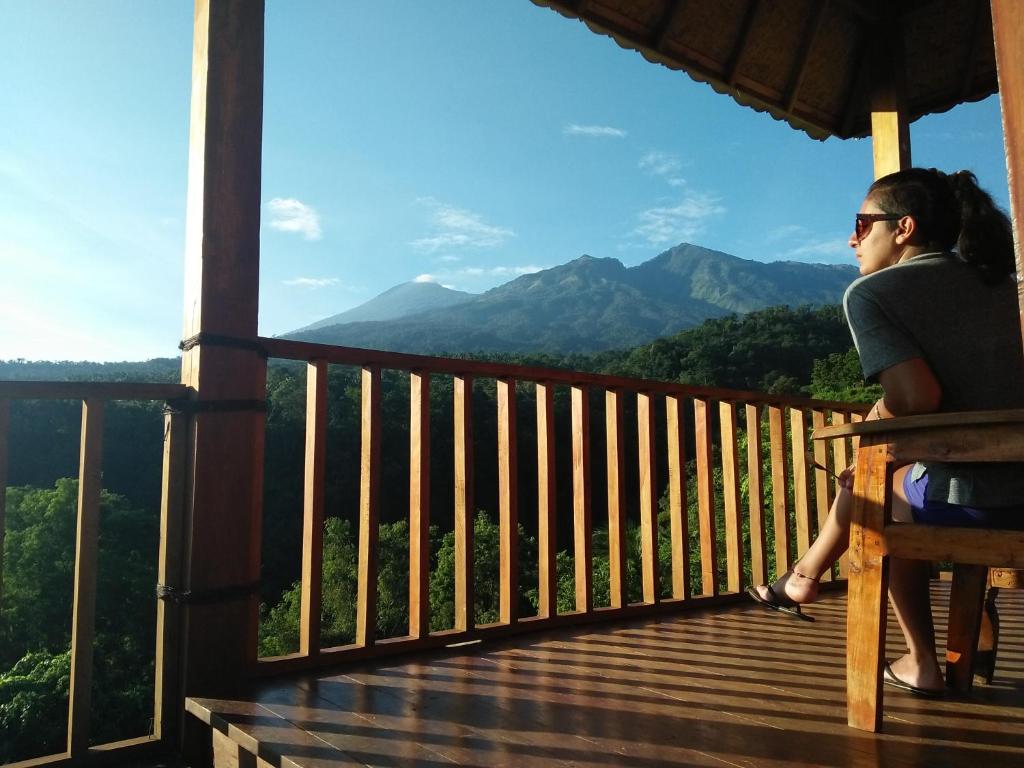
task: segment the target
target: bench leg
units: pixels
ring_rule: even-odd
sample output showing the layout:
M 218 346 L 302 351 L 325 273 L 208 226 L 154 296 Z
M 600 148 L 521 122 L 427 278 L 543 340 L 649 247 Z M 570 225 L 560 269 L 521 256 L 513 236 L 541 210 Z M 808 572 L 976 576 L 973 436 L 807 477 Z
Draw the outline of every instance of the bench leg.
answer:
M 974 664 L 974 682 L 990 685 L 993 679 L 998 649 L 999 631 L 999 619 L 996 601 L 999 591 L 999 587 L 990 587 L 985 599 L 981 620 L 978 642 Z
M 955 564 L 950 599 L 946 660 L 946 679 L 948 687 L 960 693 L 968 692 L 972 686 L 975 653 L 982 619 L 984 594 L 988 576 L 987 566 Z

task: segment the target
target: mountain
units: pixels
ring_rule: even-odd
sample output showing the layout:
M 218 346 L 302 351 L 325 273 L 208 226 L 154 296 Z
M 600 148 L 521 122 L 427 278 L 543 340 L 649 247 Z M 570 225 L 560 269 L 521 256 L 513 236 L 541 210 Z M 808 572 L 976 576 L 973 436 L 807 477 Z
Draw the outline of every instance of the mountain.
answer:
M 300 333 L 330 326 L 353 322 L 390 320 L 430 310 L 454 306 L 474 298 L 475 294 L 450 289 L 432 282 L 416 282 L 410 281 L 393 287 L 357 307 L 321 320 L 294 332 Z
M 690 244 L 681 244 L 638 266 L 629 268 L 613 258 L 595 258 L 585 255 L 563 265 L 521 277 L 452 306 L 431 309 L 388 320 L 324 323 L 286 334 L 287 338 L 342 345 L 430 354 L 482 351 L 495 352 L 589 352 L 630 347 L 694 326 L 707 319 L 779 305 L 836 304 L 858 271 L 852 266 L 787 262 L 765 263 L 747 260 Z

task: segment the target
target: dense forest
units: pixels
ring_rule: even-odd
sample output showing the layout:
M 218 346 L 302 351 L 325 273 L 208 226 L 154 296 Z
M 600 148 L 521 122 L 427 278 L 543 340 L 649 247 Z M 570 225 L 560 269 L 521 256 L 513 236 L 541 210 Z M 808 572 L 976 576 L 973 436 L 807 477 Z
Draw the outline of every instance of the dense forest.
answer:
M 0 761 L 62 751 L 67 702 L 75 516 L 79 405 L 73 402 L 16 402 L 11 409 L 9 481 L 0 620 Z M 152 660 L 162 426 L 160 404 L 112 403 L 105 427 L 94 703 L 96 741 L 107 741 L 148 732 L 152 710 Z M 694 329 L 629 350 L 588 355 L 481 355 L 487 359 L 748 390 L 811 395 L 826 399 L 867 401 L 876 391 L 864 383 L 839 307 L 768 310 L 709 321 Z M 260 654 L 279 655 L 297 649 L 305 393 L 305 366 L 272 362 L 268 370 Z M 324 541 L 323 646 L 350 642 L 354 635 L 358 491 L 359 369 L 333 365 L 329 373 L 327 507 Z M 408 581 L 408 380 L 397 372 L 385 374 L 378 636 L 405 634 Z M 431 628 L 453 626 L 454 562 L 451 411 L 451 377 L 435 376 L 431 383 Z M 494 448 L 497 428 L 493 381 L 481 380 L 474 389 L 477 621 L 495 620 L 497 608 L 497 539 Z M 519 414 L 521 612 L 526 616 L 537 611 L 535 428 L 531 386 L 522 386 Z M 178 375 L 177 359 L 125 364 L 0 362 L 0 379 L 43 379 L 174 381 Z M 569 451 L 557 453 L 559 611 L 573 609 L 573 570 Z M 594 483 L 594 604 L 608 604 L 608 564 L 602 483 Z M 635 525 L 628 526 L 630 600 L 639 600 L 639 537 Z M 556 436 L 559 446 L 569 441 L 568 390 L 556 389 Z M 604 474 L 602 437 L 594 430 L 592 456 L 594 478 Z M 593 423 L 603 423 L 603 398 L 591 401 Z M 668 569 L 668 551 L 661 553 L 662 569 Z M 626 518 L 638 521 L 638 511 L 629 509 Z M 667 530 L 658 539 L 667 548 Z

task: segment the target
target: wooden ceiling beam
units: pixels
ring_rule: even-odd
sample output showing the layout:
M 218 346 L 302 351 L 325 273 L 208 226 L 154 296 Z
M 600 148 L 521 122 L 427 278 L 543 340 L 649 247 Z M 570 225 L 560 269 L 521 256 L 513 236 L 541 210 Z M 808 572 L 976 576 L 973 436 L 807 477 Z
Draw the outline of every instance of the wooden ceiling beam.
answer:
M 990 14 L 984 11 L 988 7 L 988 3 L 983 1 L 974 3 L 974 12 L 972 22 L 971 36 L 969 52 L 964 70 L 964 76 L 960 93 L 960 101 L 966 100 L 972 92 L 976 73 L 978 52 L 984 35 L 990 35 L 992 30 Z
M 674 26 L 676 21 L 681 16 L 687 0 L 668 0 L 663 7 L 660 18 L 652 29 L 649 44 L 655 51 L 662 52 L 667 35 Z
M 738 38 L 724 73 L 724 80 L 731 87 L 735 87 L 737 74 L 746 52 L 750 34 L 760 6 L 760 0 L 748 0 L 747 9 L 742 21 Z
M 783 107 L 787 113 L 791 113 L 795 104 L 798 93 L 804 77 L 812 49 L 830 4 L 830 0 L 822 0 L 814 4 L 815 10 L 813 15 L 808 21 L 801 39 L 801 45 L 794 63 L 783 99 Z

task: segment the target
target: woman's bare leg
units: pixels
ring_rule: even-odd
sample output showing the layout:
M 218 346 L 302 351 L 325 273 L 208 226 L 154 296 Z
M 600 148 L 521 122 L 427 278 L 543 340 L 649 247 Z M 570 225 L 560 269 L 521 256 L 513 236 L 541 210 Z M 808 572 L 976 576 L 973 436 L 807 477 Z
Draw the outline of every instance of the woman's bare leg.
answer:
M 891 669 L 898 678 L 914 686 L 927 689 L 940 689 L 944 687 L 944 680 L 937 659 L 934 628 L 930 602 L 929 582 L 930 576 L 930 563 L 925 561 L 889 558 L 889 597 L 898 621 L 905 637 L 909 653 L 891 663 Z M 911 467 L 906 466 L 896 470 L 894 477 L 893 519 L 898 522 L 913 522 L 913 517 L 903 489 L 903 479 Z
M 806 552 L 794 566 L 791 574 L 785 575 L 772 585 L 775 592 L 781 597 L 783 593 L 796 603 L 810 603 L 816 599 L 818 592 L 818 579 L 848 549 L 849 539 L 850 513 L 852 506 L 852 496 L 850 490 L 841 485 L 828 515 L 818 535 Z M 770 599 L 766 586 L 762 585 L 755 588 L 762 598 Z

